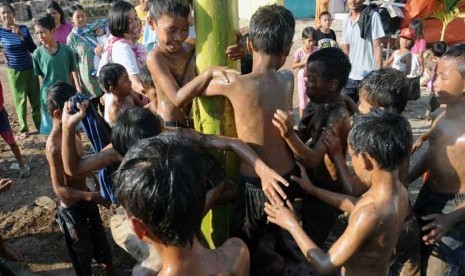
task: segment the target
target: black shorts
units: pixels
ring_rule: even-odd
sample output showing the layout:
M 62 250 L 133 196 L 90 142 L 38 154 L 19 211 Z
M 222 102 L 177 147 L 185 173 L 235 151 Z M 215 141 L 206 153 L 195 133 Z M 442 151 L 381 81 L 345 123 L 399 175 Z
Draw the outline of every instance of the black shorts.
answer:
M 98 263 L 108 263 L 112 260 L 110 249 L 102 223 L 97 205 L 95 203 L 86 201 L 79 201 L 68 208 L 58 207 L 56 219 L 65 238 L 65 240 L 74 269 L 77 275 L 92 275 L 91 263 L 93 258 Z
M 258 245 L 260 239 L 264 234 L 267 228 L 273 228 L 272 224 L 267 224 L 267 217 L 264 209 L 264 205 L 267 199 L 262 190 L 260 178 L 241 176 L 239 180 L 239 191 L 236 203 L 236 212 L 234 220 L 234 224 L 233 235 L 242 239 L 248 246 L 251 253 L 254 252 Z M 290 179 L 291 175 L 300 176 L 300 170 L 298 166 L 295 166 L 290 172 L 283 176 L 289 183 L 289 187 L 281 186 L 283 190 L 291 201 L 296 198 L 303 197 L 305 194 L 298 184 Z
M 465 253 L 465 221 L 461 221 L 450 228 L 443 236 L 440 241 L 432 246 L 430 246 L 422 253 L 427 255 L 431 254 L 447 263 L 462 267 L 462 269 L 465 269 L 464 261 Z M 426 182 L 420 191 L 414 207 L 415 213 L 419 218 L 420 226 L 424 226 L 428 222 L 422 221 L 420 217 L 432 214 L 448 214 L 457 207 L 465 202 L 465 193 L 446 194 L 433 192 L 428 186 L 428 182 Z

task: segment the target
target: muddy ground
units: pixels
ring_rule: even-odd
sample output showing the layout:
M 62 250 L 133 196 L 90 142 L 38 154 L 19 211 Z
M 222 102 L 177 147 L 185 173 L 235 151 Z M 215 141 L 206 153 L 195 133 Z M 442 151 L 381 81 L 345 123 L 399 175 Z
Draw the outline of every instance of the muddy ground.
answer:
M 21 262 L 7 262 L 8 266 L 19 275 L 74 275 L 62 235 L 55 221 L 56 211 L 37 206 L 34 202 L 39 196 L 46 196 L 55 199 L 50 180 L 49 171 L 44 152 L 46 137 L 33 132 L 27 139 L 18 142 L 21 148 L 24 157 L 31 167 L 31 176 L 26 179 L 18 179 L 17 172 L 9 169 L 11 165 L 15 160 L 8 146 L 0 139 L 0 178 L 8 177 L 13 179 L 14 183 L 11 189 L 0 195 L 0 233 L 3 238 L 6 247 L 22 257 Z M 104 224 L 107 228 L 115 264 L 117 270 L 120 275 L 130 275 L 131 269 L 135 263 L 130 256 L 120 249 L 112 242 L 108 226 L 110 217 L 116 210 L 100 208 Z M 415 138 L 426 131 L 429 127 L 430 122 L 417 119 L 417 116 L 423 114 L 427 102 L 426 89 L 418 101 L 409 103 L 405 114 L 411 122 Z M 18 126 L 5 69 L 3 53 L 0 58 L 0 79 L 2 84 L 5 101 L 5 108 L 9 112 L 10 122 L 15 133 L 18 134 Z M 284 68 L 291 68 L 292 60 L 292 54 L 300 45 L 300 34 L 302 29 L 307 26 L 313 26 L 313 21 L 298 20 L 295 39 L 291 54 Z M 411 199 L 413 200 L 418 192 L 418 182 L 410 188 Z M 340 38 L 340 22 L 335 22 L 333 26 Z M 29 122 L 31 131 L 35 131 L 30 117 Z M 307 269 L 298 270 L 291 274 L 300 274 Z M 294 96 L 294 107 L 297 107 L 297 96 Z M 414 155 L 414 163 L 418 156 Z

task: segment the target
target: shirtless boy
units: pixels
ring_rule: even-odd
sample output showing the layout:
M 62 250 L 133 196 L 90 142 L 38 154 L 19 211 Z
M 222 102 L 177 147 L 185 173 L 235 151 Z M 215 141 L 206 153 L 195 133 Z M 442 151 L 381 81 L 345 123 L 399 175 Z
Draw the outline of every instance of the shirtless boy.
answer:
M 53 119 L 53 127 L 46 143 L 46 156 L 49 164 L 51 179 L 54 191 L 60 201 L 60 205 L 57 212 L 57 221 L 63 233 L 73 265 L 75 271 L 77 275 L 92 275 L 91 263 L 93 259 L 100 263 L 105 264 L 107 272 L 111 275 L 115 273 L 113 268 L 109 245 L 107 240 L 98 209 L 97 204 L 108 205 L 101 196 L 99 192 L 89 192 L 85 182 L 85 176 L 77 177 L 71 177 L 65 174 L 63 167 L 61 152 L 62 136 L 62 113 L 65 102 L 76 93 L 76 89 L 72 86 L 64 82 L 58 81 L 50 89 L 47 96 L 47 105 L 48 111 Z
M 198 148 L 222 150 L 232 150 L 248 164 L 259 176 L 262 182 L 269 186 L 273 186 L 279 183 L 287 185 L 287 181 L 266 165 L 247 144 L 235 138 L 201 134 L 190 129 L 166 129 L 162 127 L 161 118 L 146 109 L 138 107 L 126 110 L 116 121 L 112 129 L 112 144 L 97 154 L 89 155 L 81 159 L 77 154 L 72 151 L 75 147 L 75 128 L 78 123 L 85 115 L 86 104 L 78 105 L 79 112 L 73 115 L 63 113 L 63 158 L 66 172 L 73 176 L 84 175 L 94 170 L 119 163 L 130 147 L 140 140 L 162 134 L 184 142 L 192 147 Z M 128 241 L 135 241 L 117 229 L 125 229 L 125 223 L 112 219 L 112 232 L 116 242 L 142 263 L 141 266 L 157 260 L 145 260 L 146 256 L 141 256 L 137 250 L 131 250 Z M 209 210 L 213 205 L 228 198 L 227 194 L 231 194 L 231 184 L 223 177 L 214 185 L 218 188 L 208 190 L 205 210 Z M 140 244 L 136 244 L 133 248 L 140 248 Z M 69 105 L 65 104 L 65 112 Z M 150 252 L 151 256 L 158 256 Z
M 201 223 L 204 213 L 205 196 L 207 187 L 211 185 L 208 176 L 213 160 L 201 152 L 166 138 L 156 137 L 140 141 L 127 152 L 114 178 L 117 195 L 126 212 L 126 216 L 131 229 L 138 237 L 159 252 L 163 263 L 162 267 L 148 267 L 145 272 L 139 275 L 187 275 L 249 275 L 249 255 L 246 245 L 240 240 L 236 238 L 231 238 L 215 250 L 210 250 L 203 247 L 198 238 Z
M 438 62 L 437 71 L 437 77 L 434 83 L 434 94 L 440 104 L 446 104 L 445 114 L 439 118 L 436 125 L 431 131 L 428 150 L 409 174 L 409 180 L 412 181 L 421 176 L 424 172 L 429 171 L 429 178 L 423 186 L 415 204 L 415 210 L 425 223 L 422 229 L 424 235 L 423 240 L 426 244 L 422 261 L 428 275 L 445 275 L 446 271 L 452 272 L 456 275 L 465 275 L 465 269 L 465 163 L 463 162 L 465 153 L 465 44 L 460 44 L 448 50 Z
M 168 0 L 164 1 L 151 1 L 150 6 L 149 13 L 147 21 L 151 28 L 155 30 L 157 34 L 158 42 L 157 46 L 147 55 L 147 64 L 155 84 L 158 104 L 158 114 L 162 117 L 165 122 L 165 126 L 174 127 L 188 127 L 192 126 L 189 116 L 191 105 L 190 99 L 193 99 L 187 95 L 195 94 L 196 95 L 205 89 L 211 79 L 218 76 L 222 76 L 226 82 L 225 69 L 220 67 L 212 67 L 196 77 L 195 66 L 195 49 L 193 45 L 184 41 L 187 39 L 189 30 L 189 19 L 190 7 L 187 0 Z M 240 52 L 241 49 L 232 47 L 232 52 Z M 234 53 L 229 53 L 228 56 L 234 57 Z
M 410 88 L 408 80 L 401 72 L 392 68 L 385 68 L 373 71 L 363 78 L 359 85 L 360 97 L 358 109 L 360 113 L 365 114 L 369 113 L 373 108 L 379 108 L 396 113 L 401 114 L 405 108 L 408 100 L 408 92 Z M 413 214 L 409 205 L 409 214 L 404 224 L 396 249 L 395 261 L 391 268 L 392 275 L 419 275 L 420 271 L 420 234 L 418 222 Z M 327 129 L 323 133 L 323 139 L 327 147 L 330 158 L 335 164 L 340 181 L 345 182 L 344 187 L 353 187 L 347 194 L 357 197 L 361 196 L 369 189 L 357 178 L 352 176 L 346 165 L 346 157 L 342 150 L 339 139 L 332 137 L 331 130 Z M 408 187 L 408 173 L 410 158 L 410 153 L 399 167 L 398 173 L 400 182 L 406 187 Z M 317 196 L 324 201 L 326 197 L 322 195 L 323 191 Z
M 358 111 L 363 114 L 367 114 L 374 108 L 379 108 L 396 113 L 401 114 L 405 108 L 408 100 L 408 92 L 409 86 L 408 81 L 404 75 L 397 70 L 390 68 L 384 68 L 370 73 L 361 81 L 359 86 L 360 96 Z M 338 133 L 333 129 L 328 128 L 323 131 L 323 137 L 328 150 L 329 156 L 334 163 L 339 177 L 343 183 L 344 187 L 348 187 L 347 194 L 358 197 L 367 191 L 368 187 L 366 187 L 351 175 L 346 166 L 346 161 L 345 154 L 341 149 L 340 145 L 334 145 L 334 142 L 328 142 L 333 134 Z M 408 171 L 410 156 L 408 156 L 399 169 L 400 180 L 407 188 L 408 176 Z
M 101 68 L 99 76 L 99 83 L 103 91 L 106 92 L 105 98 L 104 115 L 104 119 L 111 127 L 119 115 L 127 109 L 137 105 L 141 107 L 142 103 L 136 94 L 132 93 L 131 81 L 125 67 L 116 63 L 109 63 Z
M 338 132 L 343 146 L 343 157 L 346 153 L 347 143 L 347 136 L 350 126 L 349 113 L 345 104 L 344 98 L 341 94 L 341 89 L 345 86 L 351 67 L 349 60 L 339 48 L 325 48 L 316 52 L 309 57 L 307 64 L 307 94 L 310 100 L 306 107 L 297 132 L 293 128 L 293 114 L 279 110 L 274 114 L 273 124 L 277 127 L 297 158 L 304 164 L 311 179 L 317 186 L 332 191 L 343 192 L 351 194 L 353 187 L 344 186 L 345 182 L 338 179 L 335 166 L 327 155 L 327 150 L 321 135 L 324 128 L 331 128 Z M 304 229 L 311 235 L 319 246 L 323 245 L 339 213 L 337 209 L 315 198 L 311 197 L 303 200 L 302 211 Z
M 294 164 L 292 154 L 276 128 L 272 125 L 271 120 L 276 109 L 290 110 L 292 105 L 293 83 L 293 73 L 287 70 L 278 71 L 283 65 L 290 50 L 295 29 L 295 21 L 291 12 L 279 5 L 269 5 L 259 8 L 252 17 L 250 24 L 247 46 L 253 54 L 253 68 L 251 73 L 246 75 L 228 74 L 228 83 L 218 77 L 211 81 L 203 95 L 208 96 L 222 95 L 229 99 L 234 109 L 238 138 L 250 145 L 264 162 L 285 178 L 297 173 L 298 169 Z M 267 199 L 272 200 L 278 197 L 285 198 L 289 197 L 293 198 L 299 195 L 300 189 L 297 184 L 291 184 L 283 189 L 277 184 L 262 183 L 250 166 L 242 162 L 241 169 L 240 190 L 237 202 L 236 220 L 233 232 L 247 243 L 251 252 L 252 264 L 252 273 L 272 275 L 282 273 L 284 259 L 272 250 L 263 248 L 257 250 L 260 239 L 265 233 L 274 232 L 267 227 L 264 209 L 264 203 Z
M 323 252 L 305 232 L 293 213 L 292 205 L 288 200 L 286 205 L 266 203 L 265 208 L 269 221 L 278 225 L 290 232 L 310 264 L 320 274 L 327 274 L 344 267 L 346 275 L 387 275 L 392 254 L 402 228 L 403 222 L 407 214 L 408 204 L 408 193 L 398 179 L 398 168 L 402 162 L 409 154 L 411 143 L 411 130 L 408 121 L 400 115 L 385 111 L 375 110 L 366 115 L 356 117 L 348 138 L 350 154 L 356 174 L 370 189 L 360 198 L 330 192 L 329 199 L 346 211 L 351 212 L 348 226 L 342 235 L 327 252 Z M 302 178 L 293 177 L 308 194 L 316 194 L 320 189 L 313 185 L 302 168 Z

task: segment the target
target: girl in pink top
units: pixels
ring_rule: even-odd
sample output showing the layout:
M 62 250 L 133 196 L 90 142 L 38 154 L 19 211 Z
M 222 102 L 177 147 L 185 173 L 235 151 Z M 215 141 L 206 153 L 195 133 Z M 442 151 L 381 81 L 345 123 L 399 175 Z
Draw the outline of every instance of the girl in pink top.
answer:
M 416 67 L 412 63 L 412 71 L 411 73 L 412 77 L 419 77 L 423 75 L 424 69 L 424 63 L 423 54 L 426 49 L 426 42 L 423 35 L 423 24 L 421 19 L 415 19 L 410 22 L 409 29 L 413 30 L 415 34 L 414 44 L 410 51 L 414 56 L 417 60 L 418 63 Z
M 73 25 L 67 22 L 66 21 L 65 15 L 61 7 L 57 2 L 53 1 L 47 5 L 47 14 L 51 15 L 54 18 L 55 22 L 55 40 L 62 44 L 66 45 L 67 43 L 67 38 L 68 36 L 71 32 L 73 28 Z
M 297 77 L 297 83 L 299 102 L 299 116 L 301 119 L 304 110 L 309 100 L 306 94 L 306 82 L 305 69 L 307 61 L 310 55 L 318 49 L 318 47 L 314 46 L 316 42 L 316 30 L 311 27 L 306 27 L 302 32 L 302 48 L 298 49 L 294 54 L 293 69 L 299 69 Z

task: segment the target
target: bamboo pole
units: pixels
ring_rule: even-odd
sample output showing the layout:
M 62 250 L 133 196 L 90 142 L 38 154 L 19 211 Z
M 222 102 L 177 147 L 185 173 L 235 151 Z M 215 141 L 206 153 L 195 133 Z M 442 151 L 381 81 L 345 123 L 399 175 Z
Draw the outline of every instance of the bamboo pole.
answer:
M 227 66 L 234 69 L 239 69 L 239 62 L 228 60 L 225 51 L 227 46 L 237 42 L 236 33 L 239 29 L 238 22 L 238 5 L 237 0 L 194 0 L 194 4 L 196 35 L 196 64 L 197 72 L 200 73 L 212 65 L 216 65 Z M 216 97 L 200 97 L 194 100 L 193 108 L 194 126 L 196 130 L 206 134 L 213 134 L 231 136 L 237 136 L 235 127 L 233 110 L 229 101 L 225 97 L 220 96 Z M 202 222 L 202 232 L 205 244 L 211 248 L 221 245 L 230 235 L 232 206 L 226 205 L 214 207 L 205 217 Z M 231 153 L 219 152 L 213 152 L 214 157 L 225 166 L 228 178 L 235 179 L 239 171 L 239 163 L 237 157 Z

